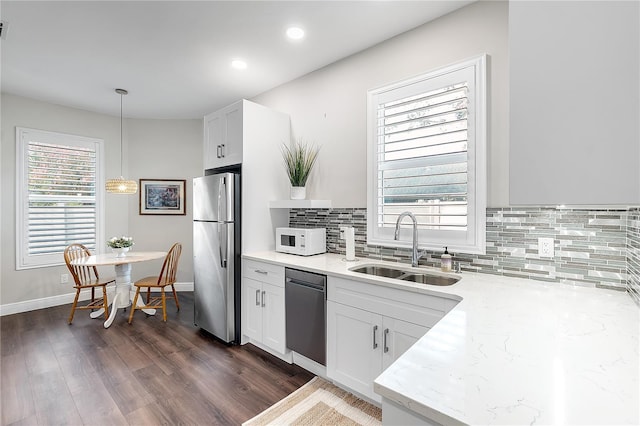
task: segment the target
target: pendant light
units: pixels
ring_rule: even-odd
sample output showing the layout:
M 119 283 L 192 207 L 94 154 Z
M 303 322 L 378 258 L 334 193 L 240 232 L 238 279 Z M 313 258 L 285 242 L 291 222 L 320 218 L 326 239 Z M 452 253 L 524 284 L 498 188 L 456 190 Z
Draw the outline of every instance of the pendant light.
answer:
M 128 91 L 123 89 L 115 89 L 115 92 L 120 95 L 120 167 L 121 177 L 114 179 L 108 179 L 106 182 L 106 190 L 108 193 L 121 194 L 136 194 L 138 185 L 136 181 L 132 180 L 125 180 L 122 175 L 123 151 L 123 126 L 122 97 L 128 94 Z

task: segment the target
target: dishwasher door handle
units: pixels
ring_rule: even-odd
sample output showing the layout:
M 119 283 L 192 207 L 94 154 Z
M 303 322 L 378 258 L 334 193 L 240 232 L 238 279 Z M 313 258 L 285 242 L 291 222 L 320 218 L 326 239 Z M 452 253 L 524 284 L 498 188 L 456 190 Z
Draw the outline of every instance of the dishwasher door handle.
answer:
M 299 281 L 291 278 L 286 278 L 286 284 L 295 285 L 303 287 L 320 292 L 324 293 L 325 291 L 325 286 L 323 285 L 318 285 L 311 283 Z

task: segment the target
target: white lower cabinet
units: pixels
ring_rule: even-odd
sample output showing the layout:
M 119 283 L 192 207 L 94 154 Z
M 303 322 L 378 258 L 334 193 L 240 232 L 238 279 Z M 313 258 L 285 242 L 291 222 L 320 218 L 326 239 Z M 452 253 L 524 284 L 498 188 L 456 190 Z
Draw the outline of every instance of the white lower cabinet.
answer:
M 383 317 L 382 336 L 383 345 L 382 350 L 382 370 L 386 369 L 403 354 L 427 332 L 429 328 L 424 326 L 411 323 L 393 318 Z
M 243 267 L 242 290 L 242 331 L 244 336 L 257 345 L 282 358 L 288 352 L 286 348 L 285 300 L 284 281 L 284 268 L 278 266 L 252 261 L 244 261 Z
M 327 376 L 335 382 L 372 400 L 381 402 L 381 397 L 374 392 L 373 385 L 375 378 L 379 375 L 403 354 L 455 305 L 459 301 L 436 296 L 418 293 L 329 276 L 328 281 L 327 324 Z
M 427 332 L 428 327 L 421 326 L 349 306 L 329 301 L 327 306 L 328 318 L 328 346 L 327 373 L 330 378 L 355 391 L 376 401 L 381 402 L 381 397 L 373 392 L 373 381 L 379 375 Z
M 364 395 L 373 397 L 373 381 L 382 371 L 382 355 L 378 337 L 374 338 L 374 333 L 380 334 L 378 330 L 381 326 L 381 316 L 370 312 L 329 301 L 327 305 L 327 374 L 329 378 L 351 389 Z

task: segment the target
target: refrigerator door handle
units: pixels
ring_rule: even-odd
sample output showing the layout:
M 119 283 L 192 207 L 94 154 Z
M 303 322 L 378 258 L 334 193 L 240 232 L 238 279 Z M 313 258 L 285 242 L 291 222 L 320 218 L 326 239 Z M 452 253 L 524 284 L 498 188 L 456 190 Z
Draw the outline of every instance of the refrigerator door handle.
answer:
M 228 260 L 228 245 L 227 228 L 227 224 L 222 223 L 218 224 L 220 239 L 219 247 L 220 259 L 220 266 L 223 268 L 227 268 Z
M 227 207 L 227 197 L 228 195 L 226 189 L 226 178 L 222 177 L 219 181 L 218 196 L 218 201 L 217 205 L 218 209 L 217 216 L 219 221 L 227 221 L 226 213 Z

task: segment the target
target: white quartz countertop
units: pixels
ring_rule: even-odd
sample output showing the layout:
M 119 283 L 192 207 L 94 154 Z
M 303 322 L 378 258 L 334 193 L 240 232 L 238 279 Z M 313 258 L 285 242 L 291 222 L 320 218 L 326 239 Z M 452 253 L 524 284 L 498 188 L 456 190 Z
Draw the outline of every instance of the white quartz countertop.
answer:
M 444 424 L 563 424 L 572 425 L 595 424 L 640 424 L 640 310 L 626 292 L 580 287 L 493 275 L 462 272 L 459 283 L 446 287 L 435 287 L 375 277 L 349 271 L 352 266 L 374 263 L 409 266 L 363 258 L 355 263 L 345 262 L 340 255 L 330 254 L 302 257 L 268 251 L 243 255 L 247 258 L 311 271 L 460 300 L 459 304 L 375 380 L 374 389 L 380 395 L 423 416 Z

